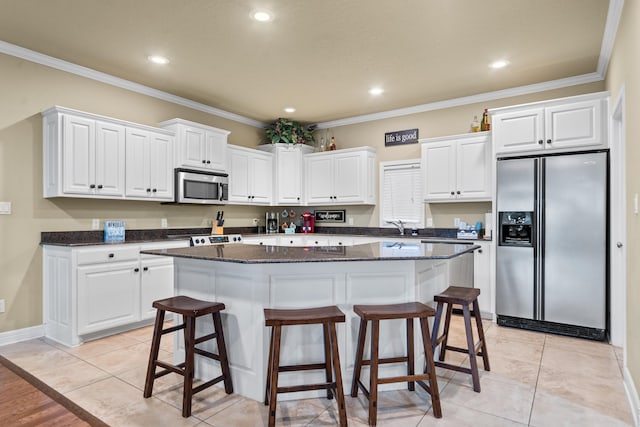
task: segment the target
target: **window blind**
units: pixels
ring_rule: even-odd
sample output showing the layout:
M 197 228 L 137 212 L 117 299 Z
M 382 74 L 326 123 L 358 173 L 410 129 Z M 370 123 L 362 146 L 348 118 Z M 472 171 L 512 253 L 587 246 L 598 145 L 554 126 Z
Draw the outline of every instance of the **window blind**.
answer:
M 420 163 L 419 159 L 399 162 L 381 162 L 381 208 L 380 227 L 395 227 L 387 221 L 403 221 L 407 228 L 424 228 L 424 212 Z

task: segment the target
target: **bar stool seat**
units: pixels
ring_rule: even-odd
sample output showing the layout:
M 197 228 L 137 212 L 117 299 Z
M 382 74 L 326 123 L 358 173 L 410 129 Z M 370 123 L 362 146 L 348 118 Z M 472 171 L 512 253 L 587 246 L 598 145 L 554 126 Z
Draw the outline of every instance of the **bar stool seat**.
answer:
M 144 390 L 143 396 L 147 398 L 151 396 L 155 379 L 173 372 L 184 376 L 182 416 L 187 417 L 191 416 L 192 395 L 224 380 L 225 393 L 231 394 L 233 389 L 221 320 L 220 311 L 225 310 L 225 305 L 221 303 L 204 301 L 184 296 L 177 296 L 155 301 L 152 306 L 157 309 L 153 336 Z M 158 360 L 161 339 L 163 335 L 184 329 L 185 353 L 185 362 L 174 365 Z M 194 371 L 195 354 L 219 361 L 222 373 L 223 374 L 194 388 L 193 385 Z M 195 339 L 195 330 L 196 318 L 212 314 L 214 332 Z M 184 323 L 164 329 L 162 328 L 166 311 L 182 315 Z M 196 345 L 212 339 L 216 339 L 218 354 L 196 348 Z M 157 367 L 164 369 L 156 373 Z
M 360 388 L 369 400 L 368 422 L 370 426 L 375 426 L 377 421 L 378 385 L 396 382 L 407 382 L 409 391 L 415 391 L 415 381 L 430 394 L 434 416 L 438 419 L 442 417 L 440 400 L 432 349 L 429 338 L 428 317 L 436 315 L 434 309 L 419 302 L 384 305 L 354 305 L 353 310 L 360 318 L 360 324 L 351 392 L 351 397 L 357 397 Z M 406 356 L 383 358 L 379 358 L 379 320 L 406 319 L 406 329 L 407 351 Z M 414 332 L 413 325 L 415 317 L 419 319 L 421 328 L 426 367 L 424 373 L 416 374 L 414 367 Z M 407 363 L 407 376 L 379 378 L 378 373 L 379 364 Z M 363 356 L 367 325 L 370 320 L 372 324 L 371 341 L 371 359 L 365 360 Z M 370 384 L 368 390 L 360 380 L 362 365 L 370 365 Z M 429 385 L 425 384 L 423 380 L 428 380 Z
M 265 398 L 264 404 L 269 406 L 269 418 L 268 425 L 271 427 L 275 426 L 277 397 L 277 393 L 282 393 L 326 389 L 328 399 L 332 399 L 335 392 L 337 399 L 341 427 L 347 425 L 346 411 L 337 340 L 336 323 L 345 321 L 345 314 L 337 306 L 328 306 L 304 309 L 264 309 L 265 322 L 267 327 L 272 327 L 266 383 Z M 308 363 L 284 366 L 280 366 L 280 354 L 282 327 L 294 325 L 308 325 L 311 324 L 322 324 L 324 336 L 324 363 Z M 325 370 L 326 382 L 321 383 L 278 387 L 279 372 L 303 371 L 305 370 Z M 332 378 L 332 366 L 335 382 Z
M 481 392 L 476 355 L 482 357 L 485 371 L 491 371 L 481 317 L 477 298 L 480 294 L 480 290 L 475 288 L 451 286 L 433 298 L 437 306 L 431 341 L 434 353 L 437 347 L 441 345 L 439 360 L 435 362 L 435 366 L 470 374 L 471 373 L 474 391 Z M 467 345 L 467 349 L 448 345 L 449 331 L 453 305 L 462 305 Z M 444 362 L 447 349 L 448 350 L 469 354 L 470 368 L 454 365 Z M 472 306 L 479 340 L 475 343 L 473 335 L 469 306 Z M 446 314 L 443 334 L 438 337 L 438 333 L 443 309 L 446 304 Z

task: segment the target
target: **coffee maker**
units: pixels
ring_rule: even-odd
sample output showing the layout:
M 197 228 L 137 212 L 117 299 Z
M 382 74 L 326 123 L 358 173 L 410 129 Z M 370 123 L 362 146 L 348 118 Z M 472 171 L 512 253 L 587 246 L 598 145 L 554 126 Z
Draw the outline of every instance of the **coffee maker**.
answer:
M 266 232 L 270 234 L 277 233 L 279 232 L 279 217 L 277 212 L 266 212 L 265 216 Z
M 303 222 L 302 227 L 302 233 L 314 233 L 315 231 L 315 217 L 314 213 L 313 213 L 306 211 L 308 212 L 304 212 L 301 216 Z

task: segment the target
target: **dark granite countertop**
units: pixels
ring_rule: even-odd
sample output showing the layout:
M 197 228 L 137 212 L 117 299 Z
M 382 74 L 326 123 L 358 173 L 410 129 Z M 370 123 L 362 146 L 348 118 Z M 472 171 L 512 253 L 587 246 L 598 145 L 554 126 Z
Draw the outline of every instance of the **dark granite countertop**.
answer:
M 359 261 L 415 260 L 430 259 L 447 259 L 471 252 L 481 247 L 471 244 L 431 243 L 424 243 L 419 241 L 409 243 L 390 240 L 385 242 L 345 246 L 334 246 L 300 247 L 257 245 L 227 245 L 192 247 L 144 251 L 140 253 L 173 257 L 250 264 L 269 263 L 330 262 Z

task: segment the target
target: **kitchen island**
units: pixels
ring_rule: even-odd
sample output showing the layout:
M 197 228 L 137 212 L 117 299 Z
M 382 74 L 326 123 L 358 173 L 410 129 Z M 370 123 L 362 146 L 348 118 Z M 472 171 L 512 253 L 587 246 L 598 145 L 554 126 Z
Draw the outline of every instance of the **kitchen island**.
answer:
M 350 246 L 293 247 L 235 244 L 148 251 L 142 253 L 174 257 L 174 294 L 225 303 L 226 309 L 221 313 L 235 390 L 239 394 L 257 400 L 263 400 L 270 330 L 264 326 L 263 308 L 298 308 L 337 305 L 346 315 L 346 323 L 338 325 L 338 338 L 342 371 L 346 390 L 350 387 L 358 330 L 357 316 L 352 311 L 353 304 L 386 304 L 416 301 L 431 303 L 434 295 L 450 285 L 450 279 L 455 272 L 457 284 L 473 286 L 473 252 L 478 246 L 466 244 L 427 243 L 419 242 L 411 243 L 391 241 Z M 323 329 L 313 325 L 286 327 L 283 333 L 281 364 L 292 364 L 299 361 L 320 362 L 323 354 Z M 381 323 L 380 358 L 402 354 L 407 345 L 403 320 Z M 323 371 L 308 371 L 282 374 L 281 384 L 322 381 Z M 219 375 L 218 363 L 199 357 L 196 363 L 196 377 L 204 379 Z M 174 356 L 177 361 L 182 361 L 184 351 L 182 337 L 176 335 Z M 386 365 L 379 368 L 383 375 L 402 375 L 402 366 Z M 196 336 L 211 332 L 210 319 L 200 318 Z M 320 391 L 282 395 L 284 399 L 321 395 Z M 417 370 L 425 361 L 417 354 Z M 389 388 L 403 388 L 404 384 L 388 384 Z M 421 342 L 416 328 L 416 343 Z

